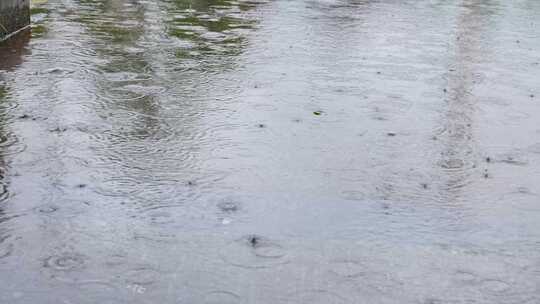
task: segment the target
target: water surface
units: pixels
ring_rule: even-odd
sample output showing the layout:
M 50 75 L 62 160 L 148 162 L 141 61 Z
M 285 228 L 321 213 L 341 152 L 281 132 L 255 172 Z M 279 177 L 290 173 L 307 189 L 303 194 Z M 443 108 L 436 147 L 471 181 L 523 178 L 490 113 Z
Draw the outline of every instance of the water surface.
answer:
M 423 303 L 540 303 L 540 30 L 540 2 L 533 0 L 392 1 L 346 0 L 251 1 L 203 0 L 51 0 L 34 4 L 32 30 L 0 46 L 0 302 L 14 304 L 170 303 L 175 304 L 214 303 Z

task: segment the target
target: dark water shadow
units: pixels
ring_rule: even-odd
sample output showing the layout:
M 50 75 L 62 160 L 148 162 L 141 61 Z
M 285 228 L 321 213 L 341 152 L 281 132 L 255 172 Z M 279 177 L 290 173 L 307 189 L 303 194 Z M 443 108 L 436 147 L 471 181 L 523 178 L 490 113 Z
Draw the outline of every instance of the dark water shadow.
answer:
M 11 71 L 22 64 L 24 61 L 25 56 L 31 54 L 28 48 L 28 44 L 31 36 L 30 28 L 21 32 L 7 40 L 3 42 L 0 42 L 0 70 Z

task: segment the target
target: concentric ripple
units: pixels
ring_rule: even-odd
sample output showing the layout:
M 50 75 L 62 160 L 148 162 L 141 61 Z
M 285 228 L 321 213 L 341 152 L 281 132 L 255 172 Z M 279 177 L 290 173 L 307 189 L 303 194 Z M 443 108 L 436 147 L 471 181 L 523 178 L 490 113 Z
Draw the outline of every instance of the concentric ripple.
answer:
M 277 242 L 268 238 L 256 235 L 248 235 L 232 242 L 221 250 L 221 257 L 228 263 L 232 265 L 244 268 L 269 268 L 288 263 L 287 250 Z
M 80 254 L 74 253 L 63 253 L 65 254 L 53 255 L 48 257 L 44 260 L 43 265 L 45 268 L 56 271 L 68 272 L 73 271 L 79 271 L 85 268 L 87 259 L 86 257 Z

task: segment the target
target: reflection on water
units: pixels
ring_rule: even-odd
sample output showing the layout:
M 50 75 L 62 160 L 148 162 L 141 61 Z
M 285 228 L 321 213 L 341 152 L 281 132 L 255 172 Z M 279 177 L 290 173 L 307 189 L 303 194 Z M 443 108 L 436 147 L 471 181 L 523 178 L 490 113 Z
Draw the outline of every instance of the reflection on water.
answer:
M 444 198 L 449 202 L 454 203 L 459 200 L 462 188 L 477 180 L 480 174 L 477 169 L 477 164 L 479 157 L 474 137 L 476 101 L 473 94 L 475 84 L 482 81 L 484 77 L 480 64 L 489 60 L 490 54 L 489 46 L 492 42 L 489 38 L 489 18 L 498 7 L 495 3 L 485 1 L 481 3 L 467 3 L 461 7 L 457 17 L 457 31 L 455 35 L 455 59 L 450 63 L 445 77 L 448 83 L 443 90 L 445 94 L 445 101 L 448 105 L 440 132 L 435 135 L 434 139 L 442 142 L 444 149 L 441 153 L 441 159 L 439 163 L 444 173 L 448 177 L 444 182 L 443 188 L 450 194 Z M 483 178 L 489 175 L 486 171 Z
M 24 57 L 30 51 L 26 48 L 30 38 L 30 33 L 27 29 L 15 37 L 6 41 L 0 45 L 0 71 L 9 71 L 20 65 L 23 61 Z
M 240 0 L 69 0 L 36 1 L 32 10 L 33 29 L 0 46 L 0 273 L 9 275 L 0 288 L 0 303 L 284 303 L 539 303 L 539 255 L 540 137 L 537 83 L 540 40 L 534 24 L 540 8 L 537 1 L 464 0 L 460 1 L 358 1 L 350 0 L 262 1 Z

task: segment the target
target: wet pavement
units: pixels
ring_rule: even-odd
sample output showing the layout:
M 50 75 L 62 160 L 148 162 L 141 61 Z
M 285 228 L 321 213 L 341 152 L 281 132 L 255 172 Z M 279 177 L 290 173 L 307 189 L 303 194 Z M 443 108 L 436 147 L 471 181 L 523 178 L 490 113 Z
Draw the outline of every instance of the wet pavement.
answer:
M 36 2 L 32 10 L 33 30 L 0 46 L 0 303 L 16 304 L 217 303 L 325 303 L 475 303 L 540 304 L 540 2 L 536 0 L 472 0 L 450 1 L 345 0 L 251 1 L 204 0 L 51 0 Z

